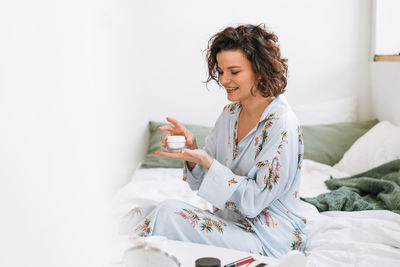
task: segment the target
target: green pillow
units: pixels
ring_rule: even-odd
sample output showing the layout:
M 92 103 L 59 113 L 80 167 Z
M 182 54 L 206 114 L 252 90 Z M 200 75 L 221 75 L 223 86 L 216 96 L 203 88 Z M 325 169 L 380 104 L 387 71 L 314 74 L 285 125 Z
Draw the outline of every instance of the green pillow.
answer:
M 169 131 L 159 131 L 158 127 L 168 124 L 167 122 L 158 122 L 150 121 L 149 124 L 150 133 L 149 144 L 148 148 L 147 153 L 141 167 L 144 168 L 183 168 L 183 160 L 175 159 L 159 156 L 154 155 L 154 152 L 160 150 L 166 150 L 162 146 L 162 139 Z M 201 126 L 197 125 L 186 124 L 182 123 L 182 125 L 196 136 L 196 140 L 199 148 L 203 148 L 205 145 L 205 140 L 206 136 L 211 132 L 212 127 Z
M 340 123 L 323 125 L 302 126 L 304 142 L 304 158 L 309 159 L 329 165 L 333 165 L 340 161 L 344 154 L 358 138 L 365 134 L 370 129 L 379 122 L 377 119 L 365 121 Z M 150 136 L 147 153 L 141 167 L 144 168 L 179 168 L 183 167 L 183 161 L 176 159 L 168 158 L 154 155 L 154 151 L 165 150 L 161 145 L 162 138 L 167 132 L 158 131 L 158 127 L 168 123 L 149 121 Z M 210 132 L 212 128 L 210 127 L 188 124 L 182 124 L 196 136 L 198 147 L 203 148 L 205 144 L 205 138 Z
M 304 158 L 333 166 L 335 164 L 340 161 L 344 154 L 352 145 L 355 141 L 363 135 L 376 124 L 380 121 L 376 119 L 372 120 L 357 122 L 350 122 L 331 124 L 324 125 L 302 126 L 304 142 Z

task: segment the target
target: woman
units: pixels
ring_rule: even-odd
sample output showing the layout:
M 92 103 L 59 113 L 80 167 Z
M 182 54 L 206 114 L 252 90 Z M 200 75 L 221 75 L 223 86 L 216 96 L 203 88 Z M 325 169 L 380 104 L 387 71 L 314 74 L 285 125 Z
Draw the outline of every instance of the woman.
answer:
M 236 249 L 275 257 L 279 257 L 292 250 L 303 250 L 305 243 L 305 220 L 302 216 L 298 192 L 300 182 L 303 151 L 302 136 L 296 117 L 282 94 L 285 92 L 287 71 L 286 59 L 281 58 L 276 35 L 266 31 L 263 25 L 243 25 L 236 27 L 228 27 L 210 38 L 207 56 L 209 75 L 208 81 L 215 80 L 226 89 L 228 99 L 233 102 L 225 107 L 207 139 L 204 150 L 197 148 L 195 136 L 174 119 L 166 118 L 172 125 L 161 126 L 158 130 L 170 132 L 162 139 L 165 147 L 168 135 L 185 135 L 188 147 L 179 153 L 171 153 L 164 151 L 156 151 L 157 155 L 185 160 L 184 180 L 189 183 L 192 190 L 198 190 L 198 195 L 213 204 L 214 208 L 212 212 L 202 210 L 180 201 L 168 200 L 156 206 L 150 206 L 134 209 L 130 214 L 133 223 L 132 230 L 136 235 L 162 235 L 172 239 L 194 242 Z

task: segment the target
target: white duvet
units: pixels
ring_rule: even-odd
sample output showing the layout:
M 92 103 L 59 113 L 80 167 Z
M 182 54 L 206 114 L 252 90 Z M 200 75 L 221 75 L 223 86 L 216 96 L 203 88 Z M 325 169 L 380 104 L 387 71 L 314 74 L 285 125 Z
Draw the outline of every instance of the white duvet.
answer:
M 400 266 L 400 215 L 387 211 L 369 211 L 347 212 L 334 211 L 319 213 L 313 205 L 303 202 L 307 220 L 307 228 L 308 238 L 306 255 L 308 260 L 306 265 L 311 267 L 324 266 L 375 266 L 384 267 Z M 114 217 L 118 218 L 122 216 L 135 206 L 158 202 L 168 199 L 177 199 L 185 201 L 200 208 L 207 209 L 211 208 L 210 204 L 196 195 L 196 192 L 191 191 L 186 183 L 182 181 L 182 169 L 171 169 L 157 168 L 155 169 L 138 169 L 133 176 L 131 181 L 118 192 L 113 200 L 113 207 Z M 300 195 L 304 197 L 312 197 L 329 191 L 323 182 L 332 176 L 336 178 L 347 176 L 347 174 L 339 171 L 330 166 L 304 159 L 302 182 L 300 189 Z

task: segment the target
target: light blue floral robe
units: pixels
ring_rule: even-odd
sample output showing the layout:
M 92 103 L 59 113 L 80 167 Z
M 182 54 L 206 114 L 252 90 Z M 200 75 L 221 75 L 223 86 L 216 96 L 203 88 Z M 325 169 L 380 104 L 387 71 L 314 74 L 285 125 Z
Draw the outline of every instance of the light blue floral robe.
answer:
M 188 182 L 192 190 L 198 190 L 198 195 L 213 204 L 214 208 L 213 212 L 201 210 L 180 201 L 166 201 L 156 206 L 150 206 L 133 209 L 129 216 L 134 217 L 132 231 L 139 235 L 164 235 L 171 239 L 201 243 L 237 249 L 275 257 L 280 257 L 291 250 L 304 250 L 306 239 L 304 231 L 306 221 L 302 214 L 298 192 L 300 182 L 303 153 L 303 141 L 297 118 L 289 106 L 284 96 L 280 95 L 273 100 L 263 113 L 257 125 L 241 141 L 237 142 L 238 117 L 241 110 L 240 103 L 233 103 L 225 107 L 206 141 L 205 151 L 214 159 L 209 171 L 198 164 L 191 172 L 184 167 L 184 180 Z

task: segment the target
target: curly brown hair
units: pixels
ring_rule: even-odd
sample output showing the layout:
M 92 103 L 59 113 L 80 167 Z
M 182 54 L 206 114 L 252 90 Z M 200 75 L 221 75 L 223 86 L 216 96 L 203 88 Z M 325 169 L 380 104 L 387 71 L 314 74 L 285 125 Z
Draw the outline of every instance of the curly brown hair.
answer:
M 287 63 L 287 59 L 281 58 L 281 54 L 277 36 L 272 32 L 267 31 L 264 24 L 254 25 L 247 24 L 234 27 L 227 27 L 210 38 L 208 45 L 206 58 L 208 65 L 208 76 L 207 83 L 214 79 L 219 85 L 218 70 L 218 63 L 216 58 L 217 54 L 223 50 L 241 50 L 250 62 L 252 69 L 256 75 L 260 78 L 256 87 L 264 97 L 277 96 L 285 92 L 287 81 L 287 74 L 288 68 Z

